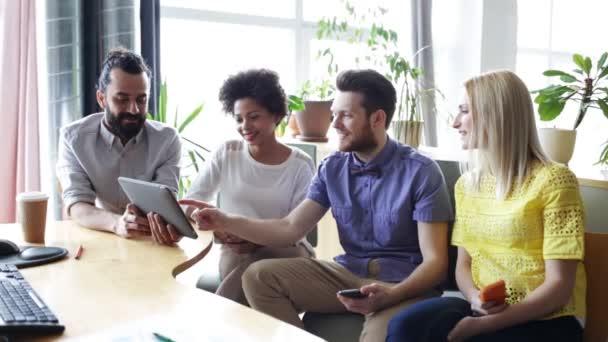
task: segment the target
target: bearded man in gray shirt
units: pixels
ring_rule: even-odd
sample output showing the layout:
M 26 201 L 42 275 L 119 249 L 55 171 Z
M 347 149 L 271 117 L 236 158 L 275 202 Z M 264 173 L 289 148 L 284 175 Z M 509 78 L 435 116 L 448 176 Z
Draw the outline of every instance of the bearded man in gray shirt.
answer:
M 84 227 L 112 232 L 123 237 L 150 235 L 150 220 L 161 219 L 155 214 L 145 215 L 131 204 L 116 180 L 121 176 L 164 184 L 177 193 L 181 152 L 181 143 L 176 130 L 160 123 L 146 120 L 150 83 L 150 71 L 141 56 L 124 49 L 111 50 L 104 62 L 98 82 L 96 97 L 103 112 L 89 115 L 66 126 L 61 129 L 57 172 L 63 191 L 63 202 L 69 216 Z

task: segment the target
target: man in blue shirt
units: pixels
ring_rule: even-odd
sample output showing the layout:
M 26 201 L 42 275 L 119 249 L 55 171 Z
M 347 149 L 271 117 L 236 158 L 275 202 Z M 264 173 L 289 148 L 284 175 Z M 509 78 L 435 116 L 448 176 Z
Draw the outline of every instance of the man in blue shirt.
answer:
M 438 293 L 435 289 L 445 277 L 447 269 L 447 223 L 453 216 L 444 179 L 436 163 L 412 149 L 389 138 L 386 133 L 395 109 L 396 89 L 384 76 L 373 70 L 351 70 L 340 73 L 337 79 L 337 92 L 331 108 L 335 116 L 333 126 L 339 135 L 339 151 L 323 160 L 311 185 L 306 199 L 285 218 L 273 220 L 256 220 L 226 214 L 201 202 L 181 201 L 199 208 L 192 216 L 201 228 L 226 231 L 259 244 L 282 246 L 290 245 L 306 235 L 330 207 L 338 227 L 340 241 L 345 253 L 335 258 L 335 262 L 301 258 L 265 260 L 252 264 L 243 275 L 243 286 L 249 304 L 255 309 L 302 328 L 303 324 L 298 315 L 302 311 L 336 313 L 350 311 L 366 315 L 361 341 L 384 341 L 389 319 L 407 305 Z M 336 294 L 338 290 L 357 287 L 366 297 L 362 299 L 351 299 Z

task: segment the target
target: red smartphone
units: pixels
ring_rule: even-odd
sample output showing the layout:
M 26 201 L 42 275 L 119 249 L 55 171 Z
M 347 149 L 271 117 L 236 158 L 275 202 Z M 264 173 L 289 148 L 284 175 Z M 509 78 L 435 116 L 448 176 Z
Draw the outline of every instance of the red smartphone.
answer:
M 342 290 L 338 291 L 338 294 L 345 297 L 353 299 L 360 299 L 365 298 L 369 295 L 363 293 L 358 289 L 344 289 L 346 290 Z
M 488 285 L 481 289 L 479 294 L 479 298 L 484 302 L 488 302 L 490 301 L 495 302 L 498 304 L 504 304 L 507 296 L 506 289 L 506 285 L 504 280 L 499 280 L 494 283 Z

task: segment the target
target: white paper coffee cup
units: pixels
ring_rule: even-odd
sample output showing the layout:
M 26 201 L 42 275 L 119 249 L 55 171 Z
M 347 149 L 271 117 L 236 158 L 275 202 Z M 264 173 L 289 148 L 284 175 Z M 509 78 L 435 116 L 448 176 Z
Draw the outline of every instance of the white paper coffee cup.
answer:
M 45 193 L 39 192 L 24 192 L 17 195 L 18 219 L 22 226 L 24 241 L 31 243 L 45 243 L 45 234 L 46 216 L 48 197 Z

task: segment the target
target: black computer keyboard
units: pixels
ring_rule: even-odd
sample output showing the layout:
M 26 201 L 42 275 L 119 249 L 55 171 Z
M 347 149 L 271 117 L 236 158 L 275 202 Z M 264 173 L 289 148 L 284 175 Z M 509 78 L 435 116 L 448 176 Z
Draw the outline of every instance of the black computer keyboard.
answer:
M 14 265 L 0 264 L 0 333 L 22 333 L 33 334 L 58 333 L 63 331 L 65 327 L 59 323 L 57 318 L 36 293 Z

